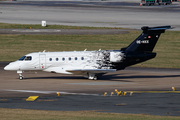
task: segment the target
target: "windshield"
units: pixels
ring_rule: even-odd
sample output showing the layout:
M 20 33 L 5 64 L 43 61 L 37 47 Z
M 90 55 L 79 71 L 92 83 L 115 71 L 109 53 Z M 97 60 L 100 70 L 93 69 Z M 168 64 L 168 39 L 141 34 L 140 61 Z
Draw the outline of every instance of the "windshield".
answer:
M 23 61 L 26 57 L 27 56 L 24 56 L 20 58 L 19 61 Z
M 19 61 L 25 61 L 23 60 L 27 61 L 31 61 L 32 59 L 32 57 L 30 56 L 24 56 L 20 58 Z

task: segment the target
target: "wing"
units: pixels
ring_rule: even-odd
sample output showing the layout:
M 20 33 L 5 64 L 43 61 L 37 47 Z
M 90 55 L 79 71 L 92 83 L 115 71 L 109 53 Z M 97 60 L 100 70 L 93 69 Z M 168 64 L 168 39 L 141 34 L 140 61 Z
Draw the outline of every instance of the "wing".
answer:
M 76 69 L 72 70 L 66 70 L 66 71 L 71 73 L 74 74 L 87 75 L 87 73 L 99 74 L 103 74 L 111 72 L 116 72 L 116 69 Z

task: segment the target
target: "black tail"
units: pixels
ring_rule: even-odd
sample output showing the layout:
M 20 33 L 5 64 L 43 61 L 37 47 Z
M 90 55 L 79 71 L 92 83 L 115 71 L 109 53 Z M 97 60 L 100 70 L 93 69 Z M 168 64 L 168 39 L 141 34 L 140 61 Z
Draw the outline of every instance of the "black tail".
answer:
M 138 52 L 143 51 L 148 52 L 152 52 L 162 32 L 163 33 L 164 33 L 166 29 L 170 29 L 172 27 L 170 26 L 162 26 L 158 27 L 143 27 L 141 28 L 143 31 L 141 35 L 131 43 L 128 47 L 120 49 L 123 51 L 136 51 Z
M 139 63 L 154 58 L 156 55 L 156 53 L 152 52 L 162 32 L 163 33 L 164 33 L 166 29 L 170 29 L 172 27 L 170 26 L 162 26 L 160 27 L 143 27 L 141 28 L 143 31 L 141 35 L 131 43 L 128 47 L 124 48 L 121 49 L 121 50 L 124 55 L 123 54 L 123 59 L 121 63 L 114 63 L 114 69 L 120 70 L 125 68 L 125 67 Z

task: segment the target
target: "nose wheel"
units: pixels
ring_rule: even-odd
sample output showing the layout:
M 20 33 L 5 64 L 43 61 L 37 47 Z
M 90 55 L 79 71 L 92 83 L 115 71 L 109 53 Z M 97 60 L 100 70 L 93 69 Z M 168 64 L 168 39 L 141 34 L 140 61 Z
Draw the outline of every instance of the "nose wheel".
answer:
M 22 73 L 21 75 L 22 71 L 17 71 L 17 72 L 19 75 L 19 79 L 22 80 L 23 78 Z
M 19 74 L 19 79 L 22 80 L 23 80 L 23 78 L 22 74 Z
M 23 76 L 19 76 L 19 79 L 22 80 L 23 80 Z
M 23 76 L 19 76 L 19 79 L 22 80 L 23 78 Z

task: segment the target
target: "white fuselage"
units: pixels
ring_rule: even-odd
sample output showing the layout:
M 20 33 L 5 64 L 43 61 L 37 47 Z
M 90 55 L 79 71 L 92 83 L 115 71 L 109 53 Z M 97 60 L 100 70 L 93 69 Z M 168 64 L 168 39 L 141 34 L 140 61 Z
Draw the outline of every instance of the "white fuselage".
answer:
M 100 50 L 98 51 L 80 51 L 60 52 L 43 52 L 31 53 L 24 56 L 17 61 L 11 63 L 4 68 L 6 70 L 11 70 L 18 71 L 18 73 L 23 73 L 20 71 L 30 71 L 34 70 L 36 71 L 40 70 L 48 72 L 60 73 L 65 74 L 79 74 L 77 73 L 68 72 L 68 70 L 73 70 L 82 69 L 80 70 L 87 69 L 93 69 L 91 70 L 100 69 L 110 69 L 111 67 L 111 62 L 120 62 L 121 58 L 121 51 L 106 51 Z

